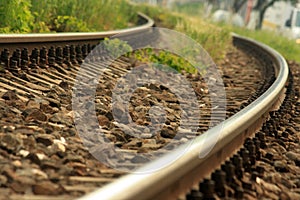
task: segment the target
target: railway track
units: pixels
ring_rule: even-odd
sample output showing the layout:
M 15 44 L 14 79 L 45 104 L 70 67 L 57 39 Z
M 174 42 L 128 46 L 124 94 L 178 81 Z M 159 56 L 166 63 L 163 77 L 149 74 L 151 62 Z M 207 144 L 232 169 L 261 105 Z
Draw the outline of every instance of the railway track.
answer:
M 109 199 L 114 199 L 120 197 L 123 199 L 134 199 L 142 197 L 144 199 L 175 199 L 186 193 L 188 189 L 195 188 L 185 197 L 188 199 L 207 199 L 230 198 L 242 199 L 250 196 L 244 195 L 245 191 L 251 190 L 254 181 L 256 177 L 262 177 L 256 172 L 255 178 L 248 176 L 251 171 L 256 171 L 256 164 L 257 155 L 261 155 L 259 148 L 267 144 L 264 138 L 265 134 L 270 134 L 264 128 L 253 137 L 254 133 L 260 130 L 261 125 L 265 122 L 274 121 L 270 117 L 287 108 L 284 104 L 294 98 L 291 89 L 292 81 L 291 76 L 288 82 L 288 67 L 283 57 L 273 50 L 266 46 L 251 40 L 234 35 L 233 40 L 235 45 L 243 49 L 250 55 L 255 56 L 260 62 L 262 72 L 263 82 L 248 100 L 250 101 L 240 106 L 245 109 L 243 109 L 222 123 L 209 130 L 197 138 L 189 148 L 183 145 L 172 152 L 155 161 L 143 167 L 141 171 L 147 171 L 155 166 L 159 166 L 163 161 L 172 158 L 172 153 L 176 154 L 176 151 L 183 151 L 187 148 L 185 155 L 181 157 L 172 165 L 164 168 L 157 172 L 142 175 L 138 174 L 130 174 L 81 199 L 96 199 L 102 197 Z M 218 142 L 207 155 L 202 156 L 210 147 L 218 137 Z M 218 166 L 222 166 L 218 170 L 214 172 L 210 180 L 210 175 Z M 221 136 L 218 135 L 220 128 L 222 132 Z M 242 149 L 238 150 L 247 139 Z M 258 142 L 263 140 L 262 145 Z M 199 184 L 199 180 L 204 180 L 200 183 Z M 109 191 L 115 191 L 113 194 Z M 229 157 L 236 153 L 233 157 Z M 226 163 L 222 164 L 226 159 Z M 259 197 L 254 195 L 254 198 Z
M 267 47 L 255 42 L 234 35 L 234 42 L 241 50 L 232 51 L 219 69 L 225 84 L 227 108 L 221 114 L 230 119 L 209 130 L 211 120 L 211 103 L 208 97 L 208 87 L 201 75 L 183 74 L 191 83 L 197 94 L 198 103 L 201 107 L 201 121 L 191 122 L 191 126 L 199 125 L 196 135 L 200 135 L 187 150 L 185 156 L 181 157 L 172 165 L 152 174 L 136 175 L 127 175 L 123 172 L 105 166 L 91 155 L 81 141 L 73 123 L 72 100 L 72 90 L 82 62 L 100 39 L 120 32 L 114 31 L 108 33 L 82 34 L 63 34 L 57 38 L 50 35 L 18 36 L 9 36 L 9 38 L 0 38 L 1 58 L 2 65 L 0 78 L 1 114 L 0 150 L 1 162 L 0 189 L 4 199 L 71 199 L 92 193 L 82 199 L 138 199 L 177 198 L 189 189 L 194 188 L 187 198 L 199 195 L 194 185 L 204 178 L 242 144 L 244 139 L 259 129 L 260 123 L 269 119 L 269 111 L 273 110 L 271 116 L 275 115 L 285 96 L 285 87 L 288 75 L 286 63 L 281 56 Z M 110 108 L 111 92 L 118 79 L 139 64 L 131 58 L 121 57 L 114 61 L 105 73 L 97 88 L 96 97 L 96 110 L 99 123 L 105 130 L 105 135 L 119 147 L 121 152 L 152 152 L 171 142 L 177 130 L 179 118 L 178 104 L 174 94 L 160 85 L 150 84 L 137 91 L 130 102 L 137 107 L 143 102 L 139 109 L 130 108 L 133 120 L 143 125 L 149 123 L 146 113 L 151 105 L 160 102 L 168 109 L 167 124 L 159 136 L 137 139 L 124 135 L 112 121 Z M 220 126 L 224 126 L 218 142 L 209 155 L 201 159 L 198 158 L 202 148 L 206 148 L 202 141 L 206 137 L 209 142 Z M 120 31 L 126 34 L 146 30 L 154 23 L 148 19 L 147 23 L 141 27 Z M 126 166 L 147 162 L 137 157 L 128 157 L 123 160 Z M 175 145 L 160 159 L 167 159 L 175 151 L 179 151 L 183 148 Z M 92 77 L 100 67 L 91 65 L 89 73 L 82 75 L 86 77 Z M 241 193 L 229 186 L 228 193 L 233 197 Z M 141 167 L 145 170 L 157 165 L 159 160 Z M 201 195 L 218 195 L 213 191 L 208 194 L 200 187 Z M 202 188 L 211 182 L 205 178 Z M 100 191 L 92 192 L 99 187 L 103 187 Z M 258 137 L 263 137 L 261 132 Z M 245 182 L 251 185 L 251 181 Z M 263 59 L 258 58 L 263 55 Z

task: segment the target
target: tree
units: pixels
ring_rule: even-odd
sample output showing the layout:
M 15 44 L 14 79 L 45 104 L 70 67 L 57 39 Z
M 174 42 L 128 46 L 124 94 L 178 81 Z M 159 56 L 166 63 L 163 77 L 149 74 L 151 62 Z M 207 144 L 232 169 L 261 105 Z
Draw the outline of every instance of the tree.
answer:
M 233 7 L 233 12 L 236 13 L 241 9 L 241 7 L 249 0 L 234 0 Z
M 266 10 L 270 7 L 274 5 L 275 1 L 276 2 L 281 0 L 257 0 L 257 2 L 253 9 L 254 11 L 258 12 L 258 23 L 256 25 L 256 29 L 261 29 L 262 25 L 262 21 L 263 21 Z M 297 0 L 285 0 L 283 1 L 290 2 L 294 5 L 299 1 Z

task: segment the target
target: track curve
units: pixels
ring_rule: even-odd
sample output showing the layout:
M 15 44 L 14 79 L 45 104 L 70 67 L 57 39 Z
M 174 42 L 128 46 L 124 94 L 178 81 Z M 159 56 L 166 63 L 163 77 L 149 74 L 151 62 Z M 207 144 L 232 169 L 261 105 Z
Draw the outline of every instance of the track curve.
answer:
M 117 199 L 121 197 L 123 199 L 157 199 L 174 199 L 194 185 L 198 181 L 206 176 L 237 148 L 242 145 L 244 140 L 252 134 L 254 130 L 258 129 L 259 125 L 268 118 L 268 112 L 278 107 L 281 103 L 284 95 L 285 85 L 288 80 L 289 71 L 288 66 L 284 58 L 277 52 L 271 48 L 263 44 L 250 39 L 233 34 L 233 39 L 234 43 L 248 45 L 257 50 L 263 51 L 268 60 L 274 64 L 274 68 L 277 78 L 268 90 L 256 100 L 248 106 L 219 125 L 209 130 L 204 134 L 198 137 L 193 144 L 187 151 L 184 156 L 178 159 L 175 164 L 165 168 L 155 173 L 142 175 L 136 174 L 131 174 L 124 177 L 85 197 L 80 200 L 103 199 Z M 143 167 L 145 170 L 154 166 L 160 165 L 161 160 L 170 159 L 172 152 L 158 160 Z M 211 143 L 219 137 L 218 141 L 208 155 L 201 156 L 201 152 L 211 148 Z M 175 151 L 182 151 L 186 148 L 184 144 Z M 218 130 L 223 130 L 220 138 L 218 135 Z

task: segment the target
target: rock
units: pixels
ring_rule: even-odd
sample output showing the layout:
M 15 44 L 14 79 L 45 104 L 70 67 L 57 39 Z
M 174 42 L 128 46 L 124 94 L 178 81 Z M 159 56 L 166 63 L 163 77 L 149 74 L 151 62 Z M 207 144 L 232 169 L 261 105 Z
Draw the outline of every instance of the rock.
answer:
M 125 142 L 127 142 L 127 137 L 131 135 L 123 134 L 126 133 L 133 133 L 133 130 L 129 126 L 115 122 L 113 123 L 119 127 L 120 128 L 113 128 L 111 131 L 112 135 L 114 135 L 118 141 Z
M 179 126 L 178 131 L 180 134 L 189 134 L 193 133 L 191 129 L 184 129 L 180 127 Z
M 177 133 L 177 132 L 172 129 L 172 127 L 168 126 L 166 127 L 164 126 L 161 131 L 161 137 L 166 138 L 172 138 L 170 139 L 174 138 Z
M 22 167 L 22 164 L 20 160 L 16 160 L 12 162 L 13 166 L 18 167 Z
M 22 115 L 24 116 L 26 121 L 34 120 L 43 121 L 47 121 L 47 115 L 44 114 L 40 109 L 34 108 L 29 108 L 24 111 L 23 111 Z
M 147 158 L 143 156 L 137 155 L 131 159 L 131 162 L 136 163 L 145 163 L 151 161 Z
M 295 162 L 296 166 L 300 167 L 300 160 L 296 160 Z
M 294 127 L 290 126 L 285 130 L 288 132 L 288 133 L 293 135 L 298 133 L 299 132 L 295 130 Z
M 275 141 L 275 142 L 280 145 L 276 146 L 276 148 L 279 152 L 284 153 L 286 152 L 286 146 L 283 140 L 279 139 Z M 275 146 L 274 147 L 275 149 Z
M 19 153 L 21 156 L 26 157 L 30 152 L 26 150 L 20 150 Z
M 300 198 L 300 194 L 299 194 L 295 192 L 286 192 L 285 194 L 287 195 L 289 200 L 299 200 Z
M 30 160 L 34 163 L 38 165 L 42 164 L 41 163 L 41 160 L 40 159 L 36 153 L 30 153 L 25 157 Z
M 98 121 L 100 126 L 104 126 L 108 127 L 110 121 L 109 120 L 106 116 L 102 115 L 99 115 L 98 117 Z
M 71 136 L 75 136 L 77 133 L 76 129 L 74 128 L 69 128 L 63 133 L 68 133 L 66 135 L 67 137 Z
M 22 144 L 23 144 L 22 140 L 21 140 L 19 135 L 6 134 L 4 135 L 0 135 L 0 146 L 4 147 L 10 150 L 14 151 L 20 148 L 21 148 Z
M 108 112 L 109 108 L 105 104 L 100 102 L 98 103 L 96 102 L 95 109 L 97 113 L 97 114 L 104 115 Z M 95 100 L 98 101 L 96 100 L 101 101 L 98 99 Z
M 262 187 L 256 184 L 253 186 L 255 186 L 255 190 L 257 193 L 257 194 L 261 196 L 262 194 L 263 196 L 263 192 L 264 192 L 262 188 L 260 188 Z
M 26 191 L 30 186 L 29 185 L 25 185 L 22 183 L 18 182 L 14 182 L 10 184 L 10 188 L 17 193 L 25 193 Z
M 33 193 L 37 195 L 58 195 L 62 193 L 62 187 L 49 181 L 43 181 L 45 182 L 40 182 L 34 185 L 32 188 Z
M 30 136 L 24 139 L 23 140 L 24 147 L 27 149 L 30 149 L 28 148 L 32 149 L 36 148 L 37 143 L 36 142 L 35 138 L 31 135 Z
M 146 149 L 158 149 L 162 147 L 164 145 L 160 144 L 157 144 L 157 143 L 156 139 L 145 139 L 143 142 L 142 147 Z
M 118 119 L 121 119 L 125 113 L 125 111 L 124 107 L 121 103 L 117 103 L 113 105 L 113 111 L 112 109 L 113 113 L 113 116 Z
M 287 164 L 282 161 L 275 161 L 274 164 L 275 169 L 279 172 L 288 172 L 289 171 L 288 168 Z
M 48 157 L 43 153 L 36 153 L 36 154 L 39 159 L 39 160 L 43 160 Z
M 68 82 L 64 81 L 61 81 L 59 84 L 60 87 L 67 91 L 70 89 Z
M 277 194 L 273 192 L 275 191 L 270 190 L 272 191 L 265 190 L 264 192 L 264 196 L 266 199 L 270 199 L 274 200 L 278 199 L 278 195 L 281 193 L 277 193 Z
M 256 182 L 260 185 L 265 189 L 269 191 L 272 191 L 274 193 L 279 194 L 281 191 L 279 187 L 278 187 L 274 184 L 269 183 L 264 181 L 264 180 L 257 177 L 256 180 Z
M 109 120 L 110 121 L 114 120 L 114 118 L 112 114 L 112 112 L 106 112 L 105 115 Z
M 72 104 L 71 103 L 67 105 L 69 106 L 66 106 L 66 110 L 71 111 L 72 111 Z
M 3 126 L 3 131 L 7 133 L 8 132 L 13 132 L 15 130 L 15 126 L 11 126 L 13 125 L 9 126 Z
M 291 189 L 294 187 L 294 184 L 290 181 L 284 178 L 282 178 L 281 182 L 286 188 Z
M 9 180 L 17 180 L 18 178 L 17 173 L 16 175 L 15 171 L 10 168 L 7 167 L 9 166 L 4 166 L 2 170 L 1 168 L 1 171 L 2 175 L 6 176 Z
M 130 138 L 130 141 L 122 146 L 123 148 L 128 147 L 141 147 L 142 145 L 142 141 L 141 140 L 136 138 L 132 138 L 131 140 Z
M 17 96 L 16 91 L 12 90 L 10 90 L 6 92 L 2 95 L 2 99 L 7 100 L 18 100 L 19 98 Z
M 52 169 L 56 170 L 59 169 L 60 165 L 59 167 L 58 163 L 52 160 L 45 160 L 44 162 L 43 160 L 40 166 L 41 166 L 41 169 Z
M 0 175 L 0 187 L 3 186 L 5 186 L 6 185 L 8 180 L 6 176 Z
M 31 171 L 34 176 L 35 177 L 36 177 L 40 180 L 44 180 L 48 179 L 48 175 L 44 172 L 38 169 L 31 169 Z
M 81 157 L 83 156 L 69 154 L 65 157 L 64 162 L 64 163 L 71 162 L 78 162 L 83 163 L 86 161 Z
M 286 192 L 282 192 L 280 195 L 280 200 L 289 200 L 289 197 L 287 193 Z
M 286 156 L 291 160 L 295 161 L 300 160 L 300 154 L 299 153 L 295 153 L 290 151 L 286 153 Z
M 150 133 L 143 133 L 139 135 L 139 137 L 145 139 L 149 139 L 153 137 L 154 136 Z
M 147 88 L 149 88 L 151 90 L 161 91 L 161 89 L 159 85 L 150 83 Z
M 32 99 L 28 100 L 28 102 L 26 104 L 27 108 L 29 108 L 34 109 L 32 108 L 40 109 L 40 101 L 36 99 Z
M 296 188 L 300 188 L 300 178 L 297 179 L 299 180 L 295 180 L 294 184 L 298 187 Z M 299 192 L 300 194 L 300 189 Z
M 246 193 L 246 192 L 243 194 L 243 198 L 246 200 L 256 200 L 258 199 L 254 197 L 256 196 L 249 193 L 250 192 Z
M 62 117 L 64 116 L 60 113 L 56 113 L 52 115 L 52 116 L 49 120 L 50 122 L 57 123 L 61 123 L 62 121 Z
M 51 122 L 59 124 L 63 124 L 68 126 L 72 126 L 73 124 L 72 118 L 70 116 L 66 116 L 64 113 L 60 112 L 53 114 L 51 118 L 48 120 Z
M 53 114 L 54 113 L 54 109 L 48 104 L 41 104 L 40 107 L 41 110 L 46 113 Z
M 55 100 L 59 98 L 54 99 L 52 98 L 43 97 L 44 99 L 48 101 L 50 106 L 52 107 L 59 108 L 61 107 L 61 104 L 59 100 Z
M 40 143 L 44 144 L 45 146 L 49 146 L 53 144 L 53 140 L 51 136 L 49 135 L 39 135 L 36 139 L 37 142 Z
M 59 152 L 64 153 L 66 151 L 66 147 L 61 143 L 54 143 L 51 147 L 55 152 Z

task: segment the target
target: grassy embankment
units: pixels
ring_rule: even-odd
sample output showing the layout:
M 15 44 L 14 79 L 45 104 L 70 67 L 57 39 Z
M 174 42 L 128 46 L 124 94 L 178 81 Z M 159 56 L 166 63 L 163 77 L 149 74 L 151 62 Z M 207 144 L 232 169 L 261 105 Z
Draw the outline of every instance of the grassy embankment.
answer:
M 97 31 L 118 29 L 127 27 L 135 23 L 137 19 L 137 15 L 133 7 L 128 4 L 125 0 L 0 0 L 0 33 L 17 33 L 48 32 L 76 32 Z
M 283 55 L 286 59 L 295 61 L 300 62 L 300 45 L 295 43 L 295 40 L 291 40 L 277 34 L 273 32 L 264 30 L 254 31 L 249 30 L 240 28 L 232 27 L 228 27 L 230 30 L 238 34 L 248 37 L 252 38 L 265 44 L 273 48 Z
M 261 30 L 253 31 L 255 30 L 249 30 L 245 28 L 239 28 L 228 25 L 222 24 L 214 24 L 221 27 L 229 32 L 234 32 L 243 36 L 249 37 L 266 44 L 270 46 L 276 50 L 283 55 L 286 59 L 295 61 L 300 62 L 300 45 L 295 43 L 295 40 L 291 40 L 271 31 Z M 201 16 L 205 15 L 206 11 L 203 8 L 203 4 L 199 2 L 194 2 L 183 5 L 178 5 L 174 7 L 174 10 L 183 14 L 183 15 L 191 17 L 196 20 Z
M 199 18 L 194 17 L 168 11 L 164 9 L 145 5 L 140 5 L 142 6 L 137 6 L 136 10 L 139 10 L 143 12 L 154 19 L 158 27 L 163 27 L 170 28 L 185 34 L 190 37 L 202 46 L 210 55 L 215 61 L 217 61 L 223 58 L 227 49 L 231 46 L 231 42 L 230 32 L 226 29 L 221 28 L 215 25 L 209 23 Z

